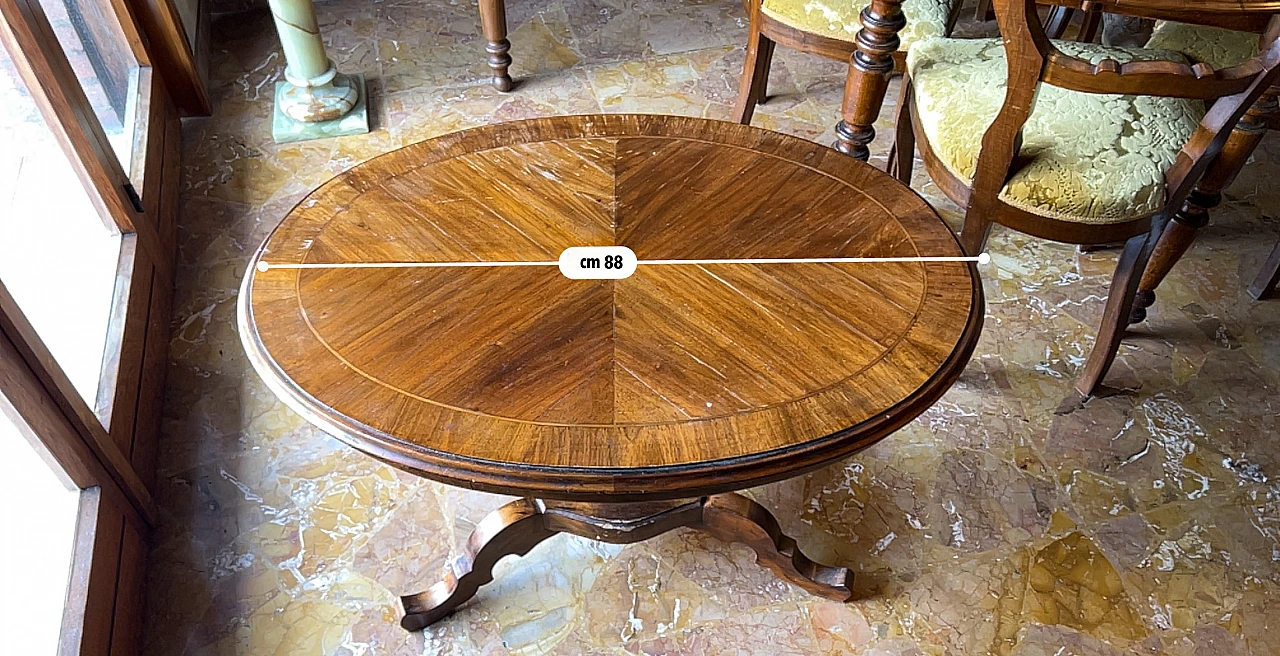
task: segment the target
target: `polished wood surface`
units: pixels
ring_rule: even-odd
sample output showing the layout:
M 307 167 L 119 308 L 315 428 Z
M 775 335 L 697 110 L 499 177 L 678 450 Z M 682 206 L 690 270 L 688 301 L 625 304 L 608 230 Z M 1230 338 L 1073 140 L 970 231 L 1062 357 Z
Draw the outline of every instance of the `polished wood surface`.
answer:
M 1280 3 L 1273 0 L 1038 0 L 1039 4 L 1084 8 L 1086 4 L 1092 11 L 1223 27 L 1230 29 L 1249 29 L 1260 32 L 1265 25 L 1269 16 L 1280 11 Z
M 963 369 L 977 337 L 983 311 L 975 270 L 963 263 L 924 263 L 641 266 L 633 277 L 617 281 L 571 281 L 552 267 L 424 269 L 255 269 L 257 262 L 290 263 L 553 260 L 568 246 L 621 244 L 645 259 L 960 255 L 954 237 L 924 200 L 882 173 L 811 142 L 738 125 L 681 117 L 610 115 L 543 119 L 484 127 L 410 146 L 360 165 L 317 190 L 294 209 L 255 257 L 241 295 L 241 330 L 252 361 L 277 393 L 333 435 L 401 468 L 458 485 L 522 495 L 608 501 L 695 497 L 780 479 L 855 452 L 891 433 L 935 401 Z

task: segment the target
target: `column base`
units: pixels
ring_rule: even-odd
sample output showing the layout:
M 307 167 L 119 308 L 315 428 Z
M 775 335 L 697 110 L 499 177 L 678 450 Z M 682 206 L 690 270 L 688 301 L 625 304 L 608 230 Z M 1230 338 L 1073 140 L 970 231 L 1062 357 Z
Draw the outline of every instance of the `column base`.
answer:
M 282 108 L 285 94 L 295 87 L 291 84 L 283 80 L 276 83 L 273 114 L 272 133 L 273 140 L 277 143 L 284 143 L 362 134 L 370 132 L 369 125 L 365 79 L 363 74 L 344 75 L 339 73 L 332 82 L 336 85 L 352 85 L 358 93 L 356 103 L 351 111 L 335 119 L 324 121 L 299 121 L 287 115 Z

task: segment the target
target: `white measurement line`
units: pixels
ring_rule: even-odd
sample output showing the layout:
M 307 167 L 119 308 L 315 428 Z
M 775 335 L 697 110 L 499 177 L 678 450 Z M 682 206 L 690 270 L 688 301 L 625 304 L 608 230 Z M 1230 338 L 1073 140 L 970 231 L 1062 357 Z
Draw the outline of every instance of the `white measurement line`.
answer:
M 844 258 L 767 258 L 745 259 L 712 259 L 638 260 L 637 265 L 693 265 L 716 264 L 770 264 L 793 263 L 879 263 L 902 262 L 976 262 L 982 264 L 990 263 L 990 255 L 983 253 L 978 256 L 931 257 L 927 256 L 909 257 L 866 257 Z
M 370 262 L 348 263 L 268 263 L 261 260 L 257 265 L 258 270 L 264 272 L 273 269 L 334 269 L 385 268 L 449 268 L 472 267 L 517 267 L 540 266 L 558 266 L 558 261 L 521 261 L 499 262 Z
M 985 265 L 990 262 L 989 254 L 983 253 L 977 256 L 858 257 L 850 258 L 770 258 L 637 260 L 636 265 L 704 265 L 727 264 L 776 264 L 799 263 L 889 263 L 974 262 Z M 261 260 L 257 265 L 258 270 L 264 272 L 273 269 L 357 269 L 380 268 L 442 268 L 559 266 L 559 261 L 442 262 L 360 262 L 338 263 L 269 263 Z

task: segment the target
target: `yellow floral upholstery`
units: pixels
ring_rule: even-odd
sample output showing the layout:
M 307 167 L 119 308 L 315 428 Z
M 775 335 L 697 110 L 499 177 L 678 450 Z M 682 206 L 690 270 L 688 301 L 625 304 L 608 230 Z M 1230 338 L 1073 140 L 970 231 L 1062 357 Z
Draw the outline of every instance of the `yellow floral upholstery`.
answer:
M 1034 111 L 1023 129 L 1022 161 L 1000 195 L 1004 202 L 1037 215 L 1068 221 L 1097 224 L 1115 223 L 1150 216 L 1164 204 L 1163 176 L 1205 113 L 1203 102 L 1180 99 L 1076 92 L 1041 83 Z M 1007 74 L 1004 47 L 998 39 L 933 39 L 917 43 L 909 52 L 907 64 L 914 86 L 916 111 L 930 148 L 952 174 L 971 184 L 984 134 L 1004 102 Z M 1133 48 L 1119 48 L 1071 42 L 1054 42 L 1064 52 L 1095 63 L 1106 57 L 1121 62 L 1158 59 L 1185 62 L 1179 53 Z
M 1192 25 L 1168 21 L 1158 23 L 1147 44 L 1147 48 L 1170 50 L 1182 53 L 1192 61 L 1205 63 L 1217 70 L 1237 65 L 1248 60 L 1258 53 L 1259 35 L 1213 27 Z
M 858 14 L 870 4 L 870 0 L 763 0 L 762 11 L 771 18 L 800 30 L 840 40 L 852 42 L 861 26 Z M 906 51 L 914 43 L 926 38 L 946 35 L 950 15 L 961 0 L 903 0 L 902 9 L 907 24 L 898 35 L 901 41 L 900 50 Z

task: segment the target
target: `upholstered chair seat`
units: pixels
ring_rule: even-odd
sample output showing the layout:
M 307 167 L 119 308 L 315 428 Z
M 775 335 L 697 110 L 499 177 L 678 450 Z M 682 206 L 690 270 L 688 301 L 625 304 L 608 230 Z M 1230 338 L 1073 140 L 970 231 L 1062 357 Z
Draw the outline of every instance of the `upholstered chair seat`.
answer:
M 1169 21 L 1159 22 L 1145 47 L 1153 49 L 1172 50 L 1183 54 L 1193 62 L 1204 63 L 1217 70 L 1231 67 L 1243 63 L 1258 53 L 1259 35 L 1214 27 L 1193 25 Z
M 1084 93 L 1042 84 L 1032 114 L 1022 130 L 1023 141 L 1015 169 L 999 196 L 1003 202 L 1030 213 L 1059 220 L 1092 224 L 1121 223 L 1153 215 L 1165 205 L 1165 174 L 1205 113 L 1203 102 L 1188 99 Z M 1004 47 L 999 39 L 968 40 L 937 38 L 917 42 L 908 53 L 907 65 L 914 87 L 916 115 L 929 148 L 948 171 L 968 186 L 972 184 L 984 134 L 1005 102 L 1007 71 Z M 1054 41 L 1061 51 L 1095 63 L 1107 57 L 1122 63 L 1137 60 L 1186 61 L 1177 52 Z
M 764 14 L 795 29 L 852 43 L 861 26 L 859 14 L 870 4 L 870 0 L 764 0 L 761 9 Z M 945 36 L 954 10 L 961 0 L 904 0 L 901 8 L 907 24 L 898 35 L 901 41 L 900 50 L 905 51 L 913 44 L 925 38 Z

